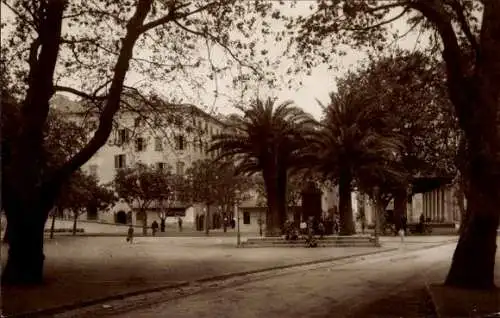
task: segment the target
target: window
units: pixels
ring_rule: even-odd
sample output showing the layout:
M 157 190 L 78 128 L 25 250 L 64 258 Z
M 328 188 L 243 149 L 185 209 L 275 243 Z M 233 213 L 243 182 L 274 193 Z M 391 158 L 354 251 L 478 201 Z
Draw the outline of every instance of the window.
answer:
M 98 127 L 98 121 L 93 119 L 89 119 L 88 122 L 88 128 L 91 130 L 96 130 Z
M 162 151 L 163 149 L 163 147 L 162 138 L 158 137 L 156 137 L 155 140 L 155 151 Z
M 165 171 L 167 168 L 167 164 L 164 162 L 157 162 L 156 165 L 157 170 L 161 171 Z
M 98 165 L 94 164 L 93 164 L 89 166 L 89 174 L 95 177 L 97 177 L 97 173 Z
M 180 115 L 176 115 L 178 116 L 175 116 L 174 121 L 175 126 L 179 128 L 182 127 L 183 123 L 183 120 L 181 116 Z
M 134 120 L 134 127 L 140 127 L 142 123 L 142 119 L 140 117 L 136 117 Z
M 135 150 L 141 152 L 139 151 L 144 151 L 146 148 L 146 146 L 144 138 L 141 137 L 137 137 L 135 141 Z
M 183 135 L 177 135 L 175 139 L 175 149 L 178 150 L 184 150 L 185 146 L 185 140 Z
M 125 154 L 121 154 L 119 155 L 115 155 L 115 169 L 121 169 L 126 167 L 126 159 Z
M 129 142 L 129 131 L 126 129 L 119 129 L 117 132 L 117 138 L 116 143 L 117 145 L 121 145 L 125 144 Z
M 250 224 L 250 212 L 243 212 L 243 223 L 247 225 Z
M 177 161 L 176 168 L 176 174 L 179 175 L 183 175 L 184 171 L 184 169 L 185 163 L 180 161 L 178 163 Z

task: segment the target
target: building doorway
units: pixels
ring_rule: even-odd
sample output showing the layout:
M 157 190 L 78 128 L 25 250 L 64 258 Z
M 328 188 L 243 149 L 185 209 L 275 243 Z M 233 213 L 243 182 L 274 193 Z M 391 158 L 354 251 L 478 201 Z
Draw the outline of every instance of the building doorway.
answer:
M 122 224 L 126 224 L 127 222 L 127 216 L 125 212 L 124 211 L 120 211 L 116 213 L 115 218 L 115 223 Z

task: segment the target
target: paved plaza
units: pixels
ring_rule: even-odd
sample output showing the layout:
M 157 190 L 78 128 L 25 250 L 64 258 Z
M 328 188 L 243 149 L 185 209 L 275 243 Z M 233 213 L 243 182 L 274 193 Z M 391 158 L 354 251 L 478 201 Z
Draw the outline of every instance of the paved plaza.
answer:
M 46 283 L 42 286 L 27 288 L 11 288 L 3 290 L 3 304 L 5 313 L 18 313 L 56 307 L 137 291 L 215 276 L 306 262 L 322 260 L 352 255 L 368 253 L 398 248 L 400 244 L 397 239 L 387 238 L 382 248 L 318 248 L 314 249 L 300 248 L 235 248 L 235 237 L 210 237 L 206 238 L 184 237 L 137 237 L 132 244 L 127 244 L 124 237 L 83 237 L 59 236 L 53 240 L 46 239 L 45 253 L 47 257 L 45 271 Z M 407 243 L 405 248 L 414 249 L 432 245 L 440 241 L 449 240 L 451 237 L 434 237 L 426 242 L 416 236 L 413 243 Z M 2 265 L 6 264 L 7 246 L 2 245 Z

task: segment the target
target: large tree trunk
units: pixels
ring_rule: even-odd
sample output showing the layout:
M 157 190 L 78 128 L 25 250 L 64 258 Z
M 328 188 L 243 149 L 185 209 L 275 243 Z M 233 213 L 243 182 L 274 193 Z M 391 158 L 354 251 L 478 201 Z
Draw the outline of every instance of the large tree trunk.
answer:
M 340 176 L 339 183 L 339 203 L 340 225 L 340 235 L 350 235 L 355 234 L 355 229 L 352 208 L 351 186 L 352 180 L 352 176 L 349 169 L 342 169 Z
M 21 205 L 8 207 L 7 220 L 10 228 L 8 258 L 7 263 L 2 274 L 2 284 L 38 284 L 42 282 L 43 276 L 43 266 L 45 257 L 43 253 L 44 233 L 45 222 L 48 215 L 48 209 L 42 209 L 43 205 L 37 210 L 23 208 Z
M 210 210 L 209 212 L 210 205 L 208 204 L 206 205 L 205 218 L 205 235 L 208 236 L 209 234 L 209 230 L 210 220 L 209 221 L 210 214 Z M 239 210 L 239 207 L 238 208 Z
M 408 196 L 407 193 L 406 189 L 402 189 L 404 190 L 397 191 L 395 194 L 394 201 L 394 208 L 393 221 L 395 225 L 396 232 L 398 232 L 402 227 L 402 217 L 406 215 L 407 211 Z
M 277 186 L 277 198 L 279 221 L 280 235 L 284 224 L 288 218 L 287 203 L 287 173 L 286 169 L 281 169 L 278 171 Z
M 73 211 L 73 222 L 72 235 L 74 236 L 76 235 L 77 227 L 77 221 L 79 213 L 79 211 Z
M 494 270 L 500 199 L 500 128 L 498 124 L 500 120 L 500 61 L 500 1 L 484 1 L 480 35 L 471 42 L 475 54 L 467 55 L 459 44 L 450 19 L 443 18 L 443 14 L 423 2 L 414 4 L 434 25 L 440 35 L 444 46 L 443 55 L 446 65 L 448 90 L 467 143 L 466 168 L 461 169 L 468 182 L 466 191 L 467 203 L 467 215 L 465 229 L 461 234 L 445 284 L 452 286 L 471 288 L 489 288 L 494 286 Z M 466 57 L 470 57 L 469 61 L 465 62 Z
M 474 177 L 471 181 L 470 195 L 467 206 L 467 217 L 465 221 L 465 226 L 460 238 L 454 254 L 451 267 L 445 282 L 446 285 L 460 287 L 485 289 L 494 287 L 494 275 L 497 235 L 497 230 L 499 223 L 499 217 L 500 195 L 498 189 L 488 190 L 484 188 L 490 185 L 479 177 Z
M 265 236 L 276 236 L 280 235 L 280 220 L 281 222 L 280 209 L 278 203 L 277 182 L 274 171 L 264 172 L 263 174 L 267 199 L 267 205 L 268 207 L 266 215 L 266 223 Z

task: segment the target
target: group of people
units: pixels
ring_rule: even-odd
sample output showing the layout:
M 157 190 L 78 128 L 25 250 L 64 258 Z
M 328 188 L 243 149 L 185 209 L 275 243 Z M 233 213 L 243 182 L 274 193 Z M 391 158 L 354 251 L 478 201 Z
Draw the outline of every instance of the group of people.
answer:
M 161 222 L 161 226 L 160 226 L 156 220 L 154 220 L 151 225 L 152 235 L 155 236 L 158 231 L 158 227 L 159 229 L 161 227 L 161 231 L 164 232 L 165 230 L 165 221 Z M 133 243 L 134 232 L 134 228 L 132 224 L 130 224 L 128 230 L 127 234 L 126 241 L 130 243 Z M 178 217 L 177 221 L 178 225 L 178 228 L 179 232 L 182 232 L 182 226 L 183 222 L 182 218 Z

